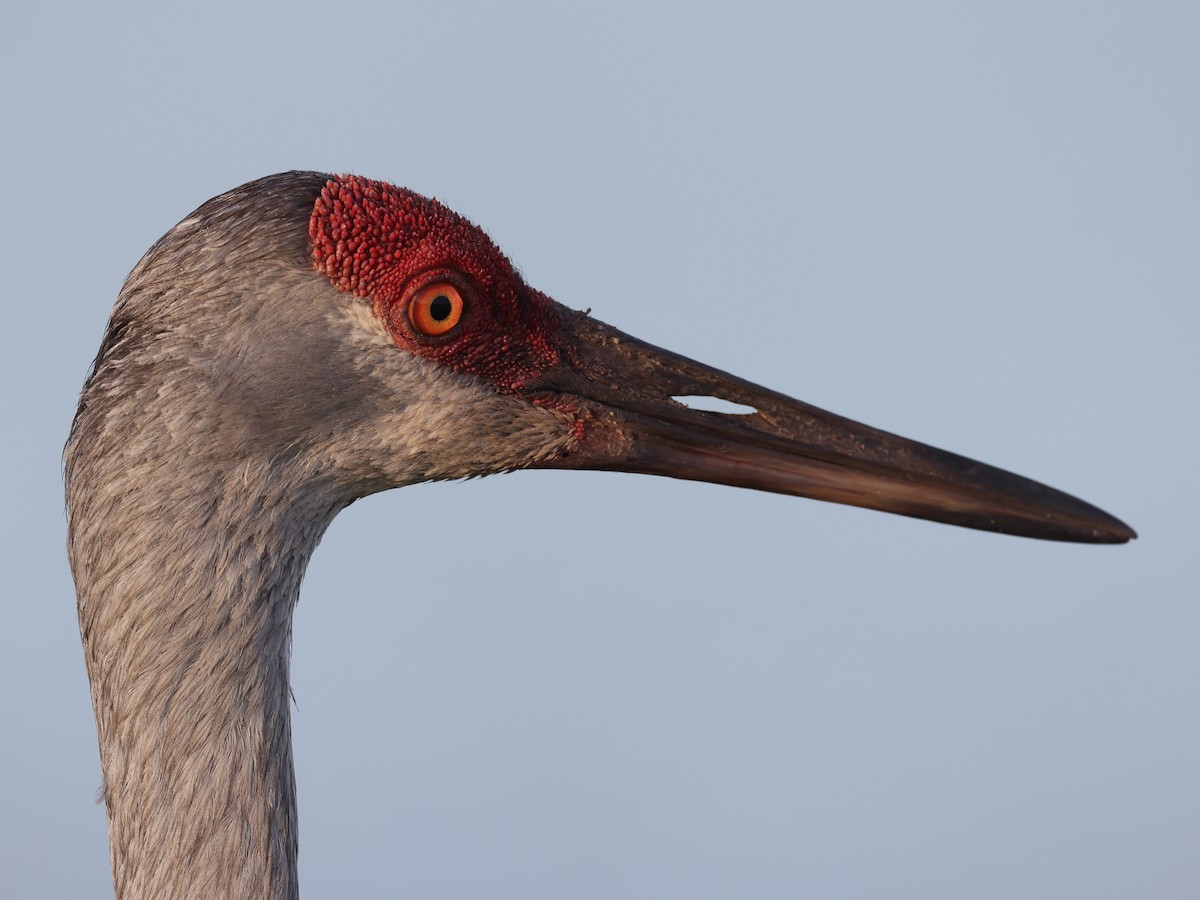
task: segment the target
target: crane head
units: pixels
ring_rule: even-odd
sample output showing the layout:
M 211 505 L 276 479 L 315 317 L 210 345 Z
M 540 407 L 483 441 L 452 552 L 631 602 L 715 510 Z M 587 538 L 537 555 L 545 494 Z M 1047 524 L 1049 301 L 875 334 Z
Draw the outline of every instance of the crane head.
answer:
M 352 176 L 289 173 L 252 183 L 207 203 L 159 242 L 133 271 L 115 311 L 110 336 L 152 302 L 158 305 L 153 335 L 186 334 L 190 389 L 215 384 L 225 451 L 248 443 L 280 458 L 290 454 L 357 494 L 424 480 L 462 477 L 521 468 L 593 469 L 644 473 L 721 483 L 843 503 L 995 532 L 1065 541 L 1122 543 L 1136 536 L 1128 526 L 1094 506 L 1037 482 L 843 418 L 626 335 L 533 289 L 481 229 L 437 201 L 385 183 Z M 201 327 L 192 319 L 163 323 L 188 305 L 163 301 L 185 290 L 221 322 Z M 718 397 L 746 410 L 737 415 L 693 409 L 679 398 Z

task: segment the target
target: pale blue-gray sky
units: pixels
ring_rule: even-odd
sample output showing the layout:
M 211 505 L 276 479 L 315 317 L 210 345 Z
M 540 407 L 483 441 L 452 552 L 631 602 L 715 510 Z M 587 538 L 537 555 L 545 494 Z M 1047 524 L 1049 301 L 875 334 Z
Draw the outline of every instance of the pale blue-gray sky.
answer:
M 4 625 L 0 628 L 0 897 L 103 897 L 110 889 L 94 732 L 65 559 L 59 457 L 78 390 L 123 277 L 153 240 L 207 197 L 261 174 L 297 167 L 359 172 L 437 195 L 484 226 L 541 290 L 630 332 L 827 408 L 1039 478 L 1121 515 L 1143 535 L 1126 548 L 1050 545 L 734 489 L 618 475 L 539 473 L 409 489 L 363 501 L 338 518 L 315 557 L 297 614 L 294 671 L 303 889 L 307 897 L 550 898 L 1180 898 L 1200 896 L 1200 575 L 1197 563 L 1200 232 L 1200 17 L 1189 3 L 783 4 L 775 5 L 341 4 L 208 2 L 180 11 L 161 4 L 18 8 L 6 14 L 4 169 L 10 173 L 0 237 L 7 277 L 5 387 Z

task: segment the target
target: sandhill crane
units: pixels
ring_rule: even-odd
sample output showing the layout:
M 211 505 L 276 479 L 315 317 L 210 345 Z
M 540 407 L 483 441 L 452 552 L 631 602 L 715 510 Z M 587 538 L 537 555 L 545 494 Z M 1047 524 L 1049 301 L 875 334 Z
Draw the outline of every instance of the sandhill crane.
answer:
M 308 559 L 333 517 L 355 499 L 386 488 L 532 467 L 596 469 L 668 475 L 817 498 L 1012 534 L 1068 541 L 1125 542 L 1136 535 L 1127 525 L 1082 501 L 1021 477 L 849 421 L 634 339 L 529 287 L 483 231 L 433 199 L 365 178 L 294 171 L 254 181 L 205 203 L 161 238 L 133 269 L 120 294 L 80 401 L 65 453 L 70 555 L 99 740 L 116 896 L 123 898 L 297 898 L 295 800 L 288 701 L 291 616 Z M 742 416 L 694 410 L 673 397 L 717 396 L 752 409 Z

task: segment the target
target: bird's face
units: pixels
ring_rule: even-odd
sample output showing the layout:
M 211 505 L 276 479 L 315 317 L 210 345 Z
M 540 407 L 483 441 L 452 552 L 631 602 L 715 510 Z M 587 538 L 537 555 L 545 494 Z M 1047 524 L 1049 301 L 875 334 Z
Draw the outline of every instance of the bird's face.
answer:
M 370 299 L 374 310 L 398 348 L 483 380 L 502 393 L 519 395 L 541 374 L 557 365 L 571 344 L 563 323 L 566 308 L 526 286 L 512 265 L 482 230 L 436 201 L 384 184 L 352 176 L 330 180 L 317 201 L 309 226 L 314 266 L 339 289 Z
M 405 469 L 393 481 L 462 476 L 523 467 L 584 468 L 647 473 L 723 483 L 839 502 L 993 531 L 1060 540 L 1121 543 L 1134 535 L 1131 529 L 1095 507 L 1030 480 L 844 419 L 632 338 L 529 287 L 483 231 L 438 202 L 380 182 L 345 175 L 327 180 L 308 221 L 312 265 L 341 293 L 368 300 L 374 326 L 384 332 L 396 371 L 403 373 L 408 401 L 384 430 L 405 434 Z M 744 415 L 695 411 L 674 398 L 712 395 L 750 408 Z

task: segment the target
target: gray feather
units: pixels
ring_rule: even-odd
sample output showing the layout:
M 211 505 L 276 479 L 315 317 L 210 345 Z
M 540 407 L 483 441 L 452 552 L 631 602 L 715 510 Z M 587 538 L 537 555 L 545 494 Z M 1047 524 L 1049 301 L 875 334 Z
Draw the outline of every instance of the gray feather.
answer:
M 76 414 L 65 454 L 70 559 L 77 586 L 80 623 L 98 728 L 116 893 L 119 898 L 296 898 L 297 831 L 288 700 L 291 617 L 307 562 L 336 512 L 365 494 L 422 480 L 456 478 L 511 469 L 551 455 L 569 439 L 563 416 L 494 392 L 474 380 L 397 349 L 364 300 L 335 290 L 309 263 L 308 219 L 325 175 L 297 172 L 258 180 L 208 202 L 160 239 L 134 268 L 121 292 Z

